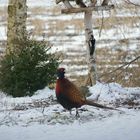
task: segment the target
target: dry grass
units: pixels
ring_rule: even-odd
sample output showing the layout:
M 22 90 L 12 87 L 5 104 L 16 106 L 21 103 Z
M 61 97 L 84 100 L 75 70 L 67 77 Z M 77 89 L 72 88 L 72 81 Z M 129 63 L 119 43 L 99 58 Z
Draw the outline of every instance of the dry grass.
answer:
M 30 8 L 30 12 L 34 15 L 40 15 L 46 12 L 46 8 L 44 7 L 32 7 L 34 8 Z
M 29 9 L 30 12 L 34 15 L 40 15 L 44 14 L 51 13 L 51 15 L 61 14 L 60 13 L 60 7 L 56 6 L 52 8 L 38 7 L 34 7 Z
M 7 8 L 5 7 L 0 7 L 0 14 L 1 20 L 0 21 L 3 22 L 4 20 L 4 23 L 7 19 Z
M 137 56 L 138 56 L 138 52 L 140 55 L 140 50 L 137 50 L 137 52 L 130 52 L 122 50 L 118 50 L 111 52 L 113 51 L 105 49 L 97 50 L 98 54 L 98 56 L 102 56 L 105 58 L 103 59 L 98 59 L 97 66 L 99 71 L 99 75 L 103 75 L 105 76 L 101 77 L 101 81 L 108 82 L 116 82 L 121 84 L 125 86 L 139 86 L 140 84 L 140 75 L 139 71 L 140 67 L 140 60 L 139 60 L 135 62 L 130 65 L 127 66 L 129 67 L 124 67 L 110 74 L 109 72 L 110 72 L 119 67 L 120 66 L 121 66 L 127 62 L 128 62 Z M 104 61 L 105 60 L 107 61 Z
M 43 34 L 45 29 L 45 21 L 40 19 L 35 19 L 37 20 L 32 20 L 31 19 L 30 24 L 34 26 L 34 29 L 32 35 L 34 36 L 35 35 L 39 36 Z
M 139 23 L 140 19 L 139 19 L 140 17 L 118 17 L 112 16 L 114 17 L 108 17 L 103 19 L 103 26 L 102 24 L 102 20 L 101 18 L 97 18 L 94 22 L 93 20 L 94 25 L 97 29 L 101 29 L 100 28 L 102 25 L 104 30 L 105 28 L 106 30 L 108 29 L 112 29 L 115 25 L 115 27 L 123 25 L 124 26 L 130 27 L 134 27 L 136 26 L 137 28 L 137 23 Z
M 60 31 L 64 32 L 67 27 L 73 25 L 74 27 L 75 34 L 78 34 L 82 32 L 80 31 L 84 31 L 84 26 L 83 21 L 82 19 L 64 20 L 50 20 L 46 21 L 39 19 L 31 19 L 33 20 L 28 19 L 28 23 L 29 21 L 31 25 L 35 26 L 36 29 L 35 30 L 36 34 L 42 32 L 44 29 L 45 24 L 49 25 L 48 36 L 51 36 L 55 34 Z M 129 28 L 136 27 L 137 29 L 138 25 L 139 21 L 140 21 L 139 17 L 108 17 L 109 18 L 104 18 L 103 22 L 103 26 L 102 24 L 101 26 L 102 20 L 103 19 L 99 18 L 93 21 L 94 25 L 94 28 L 101 30 L 100 29 L 102 25 L 102 29 L 106 30 L 111 29 L 115 27 L 115 29 L 121 31 L 124 35 L 125 37 L 125 32 L 129 32 L 129 30 L 126 31 L 126 29 L 121 29 L 120 26 L 129 27 Z M 122 44 L 122 42 L 127 44 L 128 42 L 128 40 L 126 39 L 122 39 L 121 42 Z M 40 27 L 37 27 L 38 26 Z
M 139 49 L 135 51 L 127 51 L 129 50 L 124 51 L 123 49 L 116 49 L 115 51 L 109 48 L 101 48 L 100 50 L 98 47 L 96 51 L 97 55 L 97 63 L 96 61 L 98 73 L 101 82 L 115 82 L 119 83 L 124 86 L 135 86 L 133 87 L 138 86 L 139 88 L 140 82 L 140 71 L 139 73 L 140 67 L 140 60 L 138 60 L 133 63 L 132 64 L 122 68 L 112 73 L 109 73 L 115 70 L 117 68 L 123 65 L 127 62 L 129 62 L 133 59 L 140 54 L 140 49 Z M 70 75 L 69 78 L 75 81 L 74 82 L 74 83 L 79 86 L 83 86 L 85 83 L 86 75 L 81 76 L 77 75 Z M 86 65 L 86 61 L 85 60 L 77 61 L 73 61 L 71 57 L 66 57 L 69 58 L 71 61 L 67 63 L 63 63 L 63 64 L 71 67 L 74 65 L 80 66 L 82 65 Z M 78 59 L 76 60 L 80 60 L 81 59 L 76 56 L 74 57 Z M 87 70 L 84 68 L 79 71 Z M 69 72 L 72 73 L 72 72 L 73 71 Z
M 117 68 L 123 65 L 127 62 L 129 62 L 133 59 L 140 54 L 140 49 L 135 52 L 135 51 L 128 52 L 127 50 L 125 51 L 120 49 L 115 51 L 108 48 L 104 48 L 98 49 L 98 47 L 96 52 L 97 54 L 97 63 L 96 61 L 98 73 L 101 82 L 115 82 L 119 83 L 124 86 L 138 86 L 139 88 L 140 82 L 140 71 L 139 73 L 140 65 L 140 60 L 138 60 L 133 63 L 132 64 L 122 68 L 112 73 L 109 73 L 113 71 Z M 87 76 L 85 75 L 80 76 L 78 75 L 73 74 L 73 70 L 72 70 L 68 72 L 72 74 L 72 75 L 69 76 L 70 79 L 75 81 L 73 82 L 78 86 L 82 86 L 85 84 L 85 80 Z M 71 61 L 67 63 L 63 63 L 63 65 L 66 65 L 72 68 L 73 66 L 74 65 L 79 66 L 83 65 L 84 67 L 86 64 L 86 60 L 76 61 L 74 60 L 69 56 L 66 58 L 71 60 Z M 82 71 L 80 72 L 87 70 L 84 68 L 82 68 L 78 70 L 79 72 Z M 80 55 L 79 58 L 76 56 L 73 57 L 78 59 L 76 60 L 80 60 Z M 76 69 L 75 72 L 77 71 Z

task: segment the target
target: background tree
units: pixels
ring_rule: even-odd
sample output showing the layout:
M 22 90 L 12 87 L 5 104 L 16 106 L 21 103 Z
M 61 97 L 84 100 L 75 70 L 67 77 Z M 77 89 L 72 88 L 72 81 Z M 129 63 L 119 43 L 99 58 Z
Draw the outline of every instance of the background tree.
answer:
M 7 40 L 7 52 L 12 51 L 17 51 L 20 46 L 19 45 L 19 40 L 22 40 L 20 39 L 25 38 L 26 34 L 26 25 L 27 11 L 26 0 L 9 0 L 8 9 L 8 19 Z

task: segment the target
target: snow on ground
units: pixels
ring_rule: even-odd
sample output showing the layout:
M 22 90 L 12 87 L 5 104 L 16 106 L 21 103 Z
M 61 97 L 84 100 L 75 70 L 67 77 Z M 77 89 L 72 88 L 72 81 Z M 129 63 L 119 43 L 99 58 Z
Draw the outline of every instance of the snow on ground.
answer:
M 121 116 L 117 115 L 112 117 L 108 119 L 104 119 L 103 121 L 94 121 L 83 124 L 82 124 L 78 121 L 70 125 L 50 125 L 52 126 L 44 125 L 33 125 L 28 127 L 24 127 L 16 126 L 10 127 L 4 126 L 0 127 L 0 136 L 2 140 L 29 140 L 59 140 L 57 139 L 66 140 L 93 140 L 139 140 L 140 136 L 139 129 L 140 131 L 140 124 L 139 126 L 140 120 L 140 112 L 130 114 Z
M 6 32 L 6 28 L 4 26 L 0 26 L 0 42 L 2 40 L 6 40 L 7 39 Z
M 126 101 L 127 100 L 135 100 L 136 95 L 137 96 L 140 96 L 140 88 L 125 88 L 120 85 L 116 83 L 111 83 L 107 84 L 103 83 L 97 83 L 95 86 L 91 87 L 90 88 L 90 92 L 93 93 L 89 98 L 90 99 L 96 99 L 98 96 L 98 101 L 107 102 L 112 104 L 114 103 L 116 104 L 117 102 L 121 102 L 121 103 Z M 140 102 L 140 100 L 138 100 L 133 102 L 137 103 L 135 102 Z
M 45 139 L 52 140 L 60 139 L 74 140 L 72 139 L 83 140 L 88 139 L 100 140 L 104 139 L 105 140 L 139 140 L 140 134 L 139 132 L 140 128 L 139 124 L 140 122 L 140 88 L 125 88 L 120 85 L 116 83 L 105 84 L 103 83 L 98 83 L 94 86 L 89 88 L 91 93 L 90 99 L 92 99 L 107 106 L 117 107 L 120 111 L 116 111 L 103 109 L 99 109 L 91 106 L 83 106 L 79 111 L 81 117 L 77 119 L 75 116 L 75 109 L 72 110 L 72 115 L 56 102 L 55 91 L 50 89 L 46 87 L 45 89 L 37 91 L 32 97 L 13 98 L 2 93 L 0 93 L 0 138 L 3 140 L 19 140 L 17 139 L 26 140 L 47 140 Z

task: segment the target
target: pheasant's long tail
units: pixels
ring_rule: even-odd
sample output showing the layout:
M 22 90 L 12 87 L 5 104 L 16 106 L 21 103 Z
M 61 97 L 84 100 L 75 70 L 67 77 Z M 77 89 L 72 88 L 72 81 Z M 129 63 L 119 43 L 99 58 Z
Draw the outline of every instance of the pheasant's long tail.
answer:
M 87 105 L 94 106 L 100 108 L 107 109 L 121 111 L 112 107 L 105 106 L 94 102 L 90 100 L 86 100 L 85 103 Z

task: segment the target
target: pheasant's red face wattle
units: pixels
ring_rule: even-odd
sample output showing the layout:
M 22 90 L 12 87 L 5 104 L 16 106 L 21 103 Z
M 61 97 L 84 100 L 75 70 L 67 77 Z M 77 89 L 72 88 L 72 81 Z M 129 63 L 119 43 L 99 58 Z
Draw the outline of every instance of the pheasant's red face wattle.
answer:
M 56 83 L 56 90 L 55 88 L 56 95 L 59 95 L 61 92 L 61 85 L 62 79 L 58 79 Z

